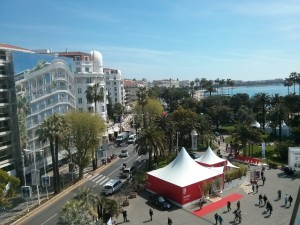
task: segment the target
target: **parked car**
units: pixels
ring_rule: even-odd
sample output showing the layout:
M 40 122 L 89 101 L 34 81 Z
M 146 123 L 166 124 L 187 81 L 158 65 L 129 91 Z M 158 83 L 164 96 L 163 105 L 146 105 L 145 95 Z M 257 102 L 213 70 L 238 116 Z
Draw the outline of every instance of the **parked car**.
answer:
M 129 136 L 127 143 L 130 144 L 134 144 L 136 140 L 136 134 L 133 134 Z
M 160 209 L 165 210 L 172 208 L 172 204 L 166 200 L 165 199 L 163 196 L 159 195 L 152 195 L 151 197 L 150 195 L 149 202 L 154 205 L 155 205 L 160 208 Z
M 200 157 L 201 156 L 197 153 L 193 152 L 189 152 L 189 154 L 192 159 L 196 159 Z
M 127 158 L 129 156 L 128 151 L 129 150 L 122 150 L 119 156 L 121 158 Z

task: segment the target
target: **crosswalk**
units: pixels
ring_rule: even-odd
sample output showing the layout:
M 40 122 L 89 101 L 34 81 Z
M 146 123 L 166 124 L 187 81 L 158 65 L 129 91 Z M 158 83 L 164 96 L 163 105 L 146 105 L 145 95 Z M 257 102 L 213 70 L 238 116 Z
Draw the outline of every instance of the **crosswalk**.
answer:
M 110 178 L 101 174 L 96 175 L 98 176 L 94 176 L 90 175 L 86 178 L 89 180 L 101 186 L 107 182 L 109 179 L 110 181 Z

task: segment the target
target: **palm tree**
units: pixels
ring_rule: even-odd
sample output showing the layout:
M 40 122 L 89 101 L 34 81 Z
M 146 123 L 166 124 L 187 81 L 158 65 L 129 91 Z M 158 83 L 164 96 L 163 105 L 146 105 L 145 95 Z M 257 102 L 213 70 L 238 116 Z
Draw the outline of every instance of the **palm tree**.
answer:
M 293 84 L 292 80 L 289 78 L 285 78 L 284 82 L 284 86 L 287 86 L 288 88 L 288 95 L 290 93 L 289 89 Z
M 220 95 L 223 95 L 223 88 L 226 82 L 225 79 L 221 79 L 220 81 L 219 79 L 219 86 L 220 84 L 222 94 Z
M 172 150 L 173 144 L 173 141 L 175 137 L 175 125 L 173 122 L 172 118 L 168 115 L 163 115 L 156 117 L 155 122 L 155 123 L 164 133 L 168 143 L 169 147 L 169 154 Z
M 228 89 L 228 96 L 229 94 L 229 89 L 231 88 L 232 89 L 234 87 L 235 83 L 233 80 L 229 79 L 227 79 L 226 82 Z
M 58 224 L 61 225 L 65 225 L 84 224 L 91 225 L 95 224 L 95 221 L 93 221 L 93 216 L 90 215 L 88 211 L 83 208 L 83 202 L 73 199 L 72 199 L 66 203 L 59 214 L 59 220 Z
M 85 92 L 88 103 L 94 103 L 95 108 L 95 112 L 97 112 L 97 102 L 103 102 L 104 98 L 104 88 L 102 87 L 100 87 L 100 83 L 97 83 L 90 86 L 88 86 L 87 90 Z
M 167 145 L 166 143 L 166 139 L 164 134 L 163 131 L 159 130 L 156 125 L 152 124 L 149 125 L 149 126 L 142 131 L 136 142 L 135 151 L 140 155 L 145 154 L 149 154 L 148 166 L 150 170 L 152 167 L 152 157 L 154 154 L 154 160 L 157 160 L 157 156 L 163 154 L 165 149 Z
M 60 192 L 59 177 L 58 155 L 59 145 L 59 140 L 64 130 L 64 127 L 66 127 L 66 122 L 62 116 L 57 114 L 54 114 L 43 121 L 43 122 L 39 127 L 36 132 L 37 135 L 39 140 L 43 143 L 49 141 L 50 146 L 50 150 L 52 158 L 53 169 L 54 189 L 54 193 L 56 194 Z
M 297 76 L 298 76 L 296 72 L 292 72 L 291 74 L 290 72 L 289 78 L 292 83 L 293 83 L 294 87 L 294 95 L 296 93 L 295 88 L 295 86 L 297 82 Z
M 17 97 L 17 102 L 18 118 L 20 134 L 20 139 L 21 149 L 26 149 L 27 145 L 27 139 L 28 139 L 26 123 L 26 117 L 30 112 L 30 104 L 27 100 L 26 97 L 20 94 L 18 94 Z
M 106 221 L 110 218 L 104 218 L 103 212 L 106 212 L 106 214 L 109 214 L 109 217 L 114 217 L 112 216 L 118 217 L 118 205 L 116 201 L 96 194 L 92 193 L 92 189 L 84 187 L 84 188 L 79 189 L 74 197 L 64 205 L 59 217 L 60 221 L 59 224 L 95 224 L 95 219 L 97 218 L 100 220 L 104 219 Z M 70 223 L 73 221 L 77 221 L 79 222 Z
M 254 107 L 255 105 L 258 109 L 258 112 L 261 112 L 261 116 L 262 116 L 260 123 L 261 121 L 263 129 L 265 131 L 266 116 L 267 112 L 267 107 L 269 106 L 270 102 L 270 96 L 266 93 L 257 93 L 252 97 L 253 105 Z
M 140 87 L 136 94 L 139 106 L 140 104 L 142 108 L 142 114 L 145 115 L 144 108 L 148 101 L 147 91 L 146 87 Z M 146 119 L 144 115 L 143 117 L 143 124 L 145 128 L 146 126 Z
M 194 81 L 191 81 L 190 84 L 190 94 L 193 99 L 194 93 L 195 95 L 194 85 Z

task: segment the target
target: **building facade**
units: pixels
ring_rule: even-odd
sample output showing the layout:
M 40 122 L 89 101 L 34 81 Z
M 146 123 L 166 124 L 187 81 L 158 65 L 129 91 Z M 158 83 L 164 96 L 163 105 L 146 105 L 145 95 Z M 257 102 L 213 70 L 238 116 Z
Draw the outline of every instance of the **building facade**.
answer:
M 117 103 L 119 103 L 123 105 L 124 107 L 126 104 L 125 92 L 124 85 L 124 81 L 121 74 L 121 71 L 117 69 L 114 69 L 104 68 L 105 80 L 106 84 L 106 88 L 108 92 L 108 97 L 110 101 L 110 104 L 114 105 Z
M 3 59 L 1 64 L 5 64 L 2 68 L 6 69 L 1 72 L 1 76 L 3 87 L 7 86 L 7 90 L 0 91 L 2 98 L 5 102 L 1 106 L 0 111 L 9 116 L 9 119 L 3 118 L 3 125 L 6 129 L 5 133 L 0 134 L 1 139 L 7 144 L 1 153 L 0 164 L 0 168 L 12 174 L 15 174 L 20 177 L 23 173 L 22 156 L 25 156 L 25 167 L 30 163 L 30 168 L 34 167 L 29 160 L 29 156 L 22 150 L 27 149 L 33 151 L 44 150 L 45 157 L 50 156 L 49 147 L 49 143 L 42 144 L 37 138 L 36 131 L 41 123 L 50 116 L 54 114 L 62 114 L 69 111 L 75 110 L 75 105 L 73 63 L 71 59 L 43 54 L 37 54 L 31 51 L 15 47 L 6 48 L 0 45 L 1 53 Z M 43 166 L 43 153 L 37 154 L 37 162 Z

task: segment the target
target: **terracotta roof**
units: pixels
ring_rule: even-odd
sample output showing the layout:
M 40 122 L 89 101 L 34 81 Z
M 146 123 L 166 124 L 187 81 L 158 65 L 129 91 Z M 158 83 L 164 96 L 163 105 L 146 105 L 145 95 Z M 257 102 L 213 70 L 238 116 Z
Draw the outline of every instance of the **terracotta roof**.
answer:
M 0 49 L 5 49 L 16 50 L 27 51 L 32 52 L 32 51 L 27 49 L 11 45 L 5 44 L 1 44 L 0 42 Z

